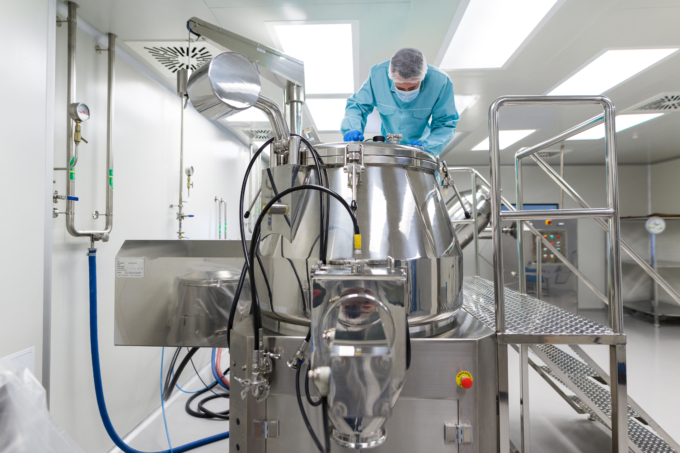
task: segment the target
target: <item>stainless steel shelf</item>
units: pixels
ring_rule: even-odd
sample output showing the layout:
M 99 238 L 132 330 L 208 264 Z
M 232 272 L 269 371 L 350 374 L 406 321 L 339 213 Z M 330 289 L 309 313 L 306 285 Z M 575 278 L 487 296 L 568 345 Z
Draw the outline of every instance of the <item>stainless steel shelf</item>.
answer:
M 625 344 L 625 335 L 617 335 L 609 327 L 598 324 L 548 303 L 506 288 L 505 295 L 506 332 L 497 335 L 499 343 L 514 344 L 537 344 L 541 343 L 564 344 Z M 465 277 L 464 282 L 464 309 L 490 328 L 495 330 L 495 304 L 493 283 L 480 277 Z

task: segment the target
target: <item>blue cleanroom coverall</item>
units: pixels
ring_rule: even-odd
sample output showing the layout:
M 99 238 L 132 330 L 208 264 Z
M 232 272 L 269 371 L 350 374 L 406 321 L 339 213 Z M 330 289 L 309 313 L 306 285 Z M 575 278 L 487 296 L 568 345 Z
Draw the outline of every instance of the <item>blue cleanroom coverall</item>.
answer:
M 342 121 L 341 130 L 343 135 L 349 131 L 356 130 L 363 132 L 368 116 L 374 108 L 378 109 L 382 122 L 382 135 L 385 136 L 389 133 L 401 133 L 403 145 L 412 141 L 419 141 L 423 143 L 425 150 L 435 155 L 439 155 L 447 144 L 452 140 L 459 117 L 455 107 L 453 87 L 450 79 L 445 73 L 429 64 L 425 78 L 421 83 L 418 96 L 411 102 L 402 102 L 396 94 L 394 83 L 388 76 L 389 60 L 371 68 L 369 77 L 358 92 L 349 98 L 346 105 L 345 116 Z

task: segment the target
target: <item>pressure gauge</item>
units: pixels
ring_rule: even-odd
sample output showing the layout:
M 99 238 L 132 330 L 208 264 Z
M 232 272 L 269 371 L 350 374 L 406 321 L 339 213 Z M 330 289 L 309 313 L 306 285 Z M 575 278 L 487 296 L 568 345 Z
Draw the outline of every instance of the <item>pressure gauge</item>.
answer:
M 665 229 L 665 222 L 663 218 L 657 217 L 650 217 L 646 222 L 645 226 L 647 230 L 650 234 L 657 234 L 662 233 Z
M 69 115 L 72 120 L 79 123 L 86 121 L 90 118 L 90 112 L 89 108 L 85 104 L 79 103 L 73 103 L 69 105 L 68 112 Z
M 193 165 L 185 168 L 185 174 L 189 177 L 193 175 L 194 171 Z

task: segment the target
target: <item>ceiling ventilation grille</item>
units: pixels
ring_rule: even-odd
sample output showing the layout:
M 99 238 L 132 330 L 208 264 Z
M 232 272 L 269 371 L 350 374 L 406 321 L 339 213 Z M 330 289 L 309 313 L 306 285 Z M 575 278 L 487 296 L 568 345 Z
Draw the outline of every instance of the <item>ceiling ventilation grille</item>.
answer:
M 192 42 L 190 46 L 186 40 L 181 41 L 126 41 L 125 44 L 138 55 L 139 59 L 155 70 L 169 82 L 174 86 L 176 82 L 176 72 L 180 69 L 190 69 L 190 72 L 199 68 L 210 61 L 213 57 L 222 51 L 219 47 L 209 42 L 201 40 Z
M 169 46 L 161 47 L 144 47 L 158 62 L 167 68 L 170 72 L 174 73 L 180 69 L 186 68 L 194 71 L 211 60 L 213 56 L 209 50 L 204 46 L 191 47 Z
M 631 111 L 638 112 L 667 112 L 680 110 L 680 94 L 676 93 L 672 94 L 670 93 L 666 93 L 647 100 L 637 106 L 632 108 Z
M 270 139 L 270 138 L 274 137 L 273 131 L 270 129 L 242 129 L 242 132 L 246 134 L 251 140 L 261 141 L 265 141 Z

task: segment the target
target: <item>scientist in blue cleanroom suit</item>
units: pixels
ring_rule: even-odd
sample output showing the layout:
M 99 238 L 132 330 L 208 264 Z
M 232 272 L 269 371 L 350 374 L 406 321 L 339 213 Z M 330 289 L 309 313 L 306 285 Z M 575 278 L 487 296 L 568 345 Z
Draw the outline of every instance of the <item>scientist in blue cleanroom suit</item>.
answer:
M 427 63 L 422 52 L 412 48 L 405 48 L 396 52 L 391 60 L 372 66 L 369 76 L 359 91 L 349 98 L 346 105 L 345 116 L 342 121 L 341 130 L 344 135 L 344 141 L 364 141 L 363 132 L 368 117 L 374 108 L 378 109 L 382 122 L 382 135 L 392 134 L 402 134 L 402 144 L 421 146 L 431 154 L 439 155 L 447 144 L 452 140 L 459 117 L 455 107 L 453 87 L 448 75 Z

